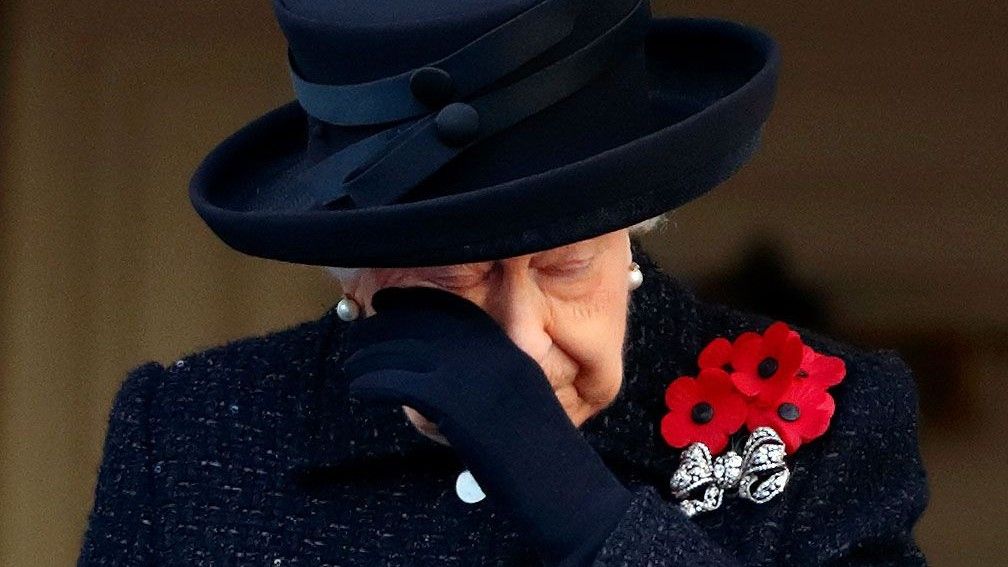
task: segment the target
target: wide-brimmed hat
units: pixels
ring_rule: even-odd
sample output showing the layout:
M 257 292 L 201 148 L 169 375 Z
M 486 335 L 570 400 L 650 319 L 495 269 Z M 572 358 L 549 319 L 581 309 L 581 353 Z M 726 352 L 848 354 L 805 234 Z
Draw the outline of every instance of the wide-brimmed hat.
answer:
M 779 57 L 775 43 L 765 33 L 740 24 L 716 20 L 651 17 L 648 0 L 328 0 L 274 0 L 275 11 L 287 40 L 296 100 L 257 119 L 220 144 L 205 159 L 191 180 L 190 198 L 198 213 L 224 242 L 243 253 L 290 262 L 346 267 L 398 267 L 452 264 L 506 258 L 548 249 L 631 226 L 695 199 L 734 173 L 754 152 L 774 97 Z

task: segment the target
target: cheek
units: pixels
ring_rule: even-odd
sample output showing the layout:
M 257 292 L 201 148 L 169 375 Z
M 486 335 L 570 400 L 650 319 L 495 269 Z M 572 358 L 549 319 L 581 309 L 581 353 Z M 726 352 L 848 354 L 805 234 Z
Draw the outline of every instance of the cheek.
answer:
M 626 300 L 617 295 L 602 303 L 572 309 L 556 320 L 558 330 L 553 337 L 557 347 L 568 360 L 566 365 L 574 372 L 561 381 L 574 387 L 558 390 L 558 397 L 577 427 L 589 417 L 612 403 L 618 397 L 623 381 L 623 345 L 626 328 Z
M 626 329 L 627 307 L 627 291 L 625 284 L 621 289 L 615 286 L 601 287 L 588 296 L 576 301 L 569 301 L 555 311 L 553 339 L 562 350 L 579 365 L 579 380 L 618 380 L 622 374 L 622 348 Z

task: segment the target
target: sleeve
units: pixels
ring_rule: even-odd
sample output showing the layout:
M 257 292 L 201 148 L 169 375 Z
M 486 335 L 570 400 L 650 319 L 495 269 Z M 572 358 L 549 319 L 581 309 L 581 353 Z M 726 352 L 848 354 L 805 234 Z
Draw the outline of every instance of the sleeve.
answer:
M 780 541 L 773 544 L 779 559 L 786 565 L 875 566 L 926 566 L 925 558 L 914 540 L 912 530 L 928 502 L 927 482 L 919 451 L 917 428 L 917 395 L 913 375 L 896 351 L 884 350 L 859 362 L 858 372 L 863 378 L 836 404 L 848 411 L 836 414 L 829 438 L 807 461 L 794 464 L 792 482 L 784 492 L 790 503 L 782 504 L 783 516 L 775 524 L 781 526 Z M 740 566 L 746 561 L 718 544 L 697 524 L 685 516 L 674 502 L 666 502 L 652 486 L 634 489 L 634 497 L 627 512 L 610 535 L 592 564 L 597 567 L 671 565 Z
M 734 567 L 744 565 L 729 552 L 713 542 L 703 530 L 689 519 L 675 504 L 664 501 L 652 486 L 643 486 L 632 491 L 633 498 L 627 511 L 596 557 L 593 566 L 598 567 L 637 567 L 666 565 Z
M 164 369 L 159 363 L 151 362 L 134 369 L 123 382 L 112 406 L 94 498 L 78 561 L 78 566 L 117 565 L 147 565 L 153 562 L 151 541 L 152 519 L 150 503 L 150 481 L 151 449 L 148 419 L 151 388 L 164 376 Z

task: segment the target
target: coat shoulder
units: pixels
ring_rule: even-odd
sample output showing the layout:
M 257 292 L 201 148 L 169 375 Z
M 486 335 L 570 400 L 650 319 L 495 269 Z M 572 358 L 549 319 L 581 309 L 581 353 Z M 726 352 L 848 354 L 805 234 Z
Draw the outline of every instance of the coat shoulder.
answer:
M 862 427 L 874 423 L 880 427 L 886 424 L 892 425 L 894 417 L 901 423 L 911 423 L 916 427 L 918 408 L 918 391 L 914 373 L 897 350 L 890 348 L 874 348 L 855 344 L 815 330 L 783 320 L 794 331 L 798 333 L 803 343 L 821 355 L 836 356 L 844 361 L 845 374 L 842 382 L 830 390 L 837 399 L 837 416 L 842 420 L 845 414 L 855 414 Z M 701 346 L 719 336 L 732 339 L 747 331 L 761 332 L 778 320 L 765 315 L 717 303 L 697 301 L 697 318 L 701 320 Z
M 226 460 L 242 461 L 250 454 L 278 455 L 291 452 L 286 448 L 293 429 L 300 419 L 304 394 L 323 370 L 324 350 L 333 327 L 331 311 L 320 318 L 264 334 L 237 339 L 221 345 L 188 354 L 166 365 L 146 391 L 148 398 L 145 404 L 151 446 L 164 462 L 220 463 Z
M 297 323 L 283 329 L 233 340 L 217 346 L 189 353 L 166 366 L 165 382 L 161 389 L 203 395 L 220 391 L 256 389 L 263 398 L 262 388 L 272 384 L 279 384 L 295 381 L 301 382 L 316 375 L 325 345 L 332 330 L 331 312 L 319 318 Z
M 638 348 L 635 355 L 657 365 L 672 365 L 677 372 L 692 374 L 696 372 L 696 359 L 703 347 L 720 336 L 732 340 L 746 332 L 763 332 L 777 320 L 767 315 L 700 298 L 683 280 L 667 272 L 638 247 L 635 253 L 646 273 L 645 284 L 637 293 L 632 304 L 632 340 Z M 893 398 L 900 398 L 905 407 L 916 403 L 916 388 L 912 372 L 897 350 L 863 346 L 784 320 L 787 325 L 799 334 L 804 344 L 821 354 L 839 357 L 844 361 L 847 372 L 844 382 L 837 386 L 837 392 L 855 390 L 869 394 L 884 390 Z M 680 352 L 667 352 L 669 345 Z M 654 354 L 664 349 L 665 354 Z
M 662 268 L 639 248 L 635 254 L 645 273 L 645 283 L 635 294 L 632 302 L 629 359 L 631 375 L 644 382 L 633 390 L 652 411 L 663 412 L 662 391 L 671 380 L 680 375 L 696 375 L 698 371 L 698 356 L 705 346 L 717 338 L 732 340 L 747 332 L 762 333 L 777 320 L 771 316 L 700 298 L 687 283 Z M 837 404 L 830 431 L 844 437 L 843 444 L 854 444 L 870 438 L 882 441 L 898 438 L 906 450 L 917 443 L 918 394 L 915 376 L 897 350 L 857 345 L 822 332 L 783 320 L 790 328 L 798 333 L 803 343 L 820 354 L 838 357 L 844 362 L 845 374 L 841 383 L 829 389 Z

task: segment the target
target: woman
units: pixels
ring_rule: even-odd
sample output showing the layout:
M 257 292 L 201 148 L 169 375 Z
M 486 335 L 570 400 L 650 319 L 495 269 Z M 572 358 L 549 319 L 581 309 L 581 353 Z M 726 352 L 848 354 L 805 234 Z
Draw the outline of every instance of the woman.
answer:
M 289 45 L 297 101 L 255 121 L 213 151 L 194 176 L 190 196 L 198 212 L 224 241 L 242 252 L 285 261 L 334 267 L 346 296 L 319 320 L 187 356 L 167 367 L 151 362 L 132 371 L 116 399 L 80 564 L 393 565 L 679 565 L 865 565 L 924 564 L 911 532 L 926 503 L 927 489 L 916 439 L 916 395 L 911 374 L 895 351 L 863 351 L 797 327 L 699 300 L 650 260 L 632 235 L 653 226 L 660 215 L 704 193 L 736 170 L 753 151 L 773 96 L 778 54 L 771 40 L 755 30 L 724 22 L 651 18 L 646 0 L 499 0 L 462 4 L 423 0 L 373 2 L 288 0 L 274 4 Z

